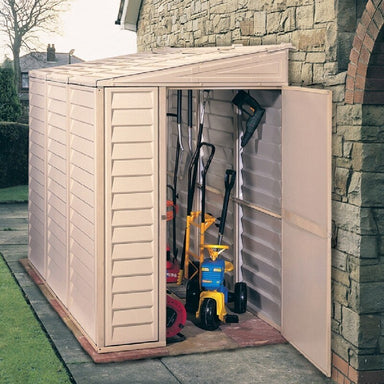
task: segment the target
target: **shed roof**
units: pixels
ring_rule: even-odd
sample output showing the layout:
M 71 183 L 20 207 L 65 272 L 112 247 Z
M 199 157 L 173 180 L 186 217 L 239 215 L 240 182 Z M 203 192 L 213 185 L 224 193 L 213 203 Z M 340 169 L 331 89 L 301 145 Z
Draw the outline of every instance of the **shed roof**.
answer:
M 291 44 L 279 44 L 281 45 L 249 46 L 240 46 L 197 48 L 166 48 L 100 60 L 32 71 L 30 77 L 38 78 L 61 83 L 82 85 L 93 87 L 135 85 L 158 85 L 194 87 L 202 87 L 207 86 L 218 87 L 244 84 L 250 86 L 280 86 L 288 84 L 288 51 L 293 48 Z

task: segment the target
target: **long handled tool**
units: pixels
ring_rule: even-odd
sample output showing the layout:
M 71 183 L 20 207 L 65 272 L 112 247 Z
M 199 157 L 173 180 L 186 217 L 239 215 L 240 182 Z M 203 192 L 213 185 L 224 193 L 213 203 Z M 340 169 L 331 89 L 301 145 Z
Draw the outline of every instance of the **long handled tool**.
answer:
M 231 191 L 235 183 L 236 179 L 236 171 L 234 170 L 228 169 L 226 170 L 224 186 L 225 184 L 225 193 L 223 201 L 223 205 L 221 215 L 219 220 L 220 220 L 219 230 L 218 237 L 218 244 L 221 245 L 224 234 L 226 220 L 228 209 L 228 205 Z
M 244 91 L 240 90 L 233 99 L 232 102 L 234 104 L 243 112 L 249 117 L 246 123 L 246 128 L 244 134 L 241 139 L 241 147 L 244 147 L 248 142 L 254 133 L 258 126 L 265 112 L 265 111 L 254 98 Z
M 209 226 L 213 224 L 216 220 L 210 215 L 205 213 L 205 204 L 206 176 L 215 152 L 215 147 L 209 143 L 202 142 L 198 147 L 195 153 L 189 168 L 188 177 L 188 203 L 189 213 L 187 217 L 186 224 L 185 239 L 181 269 L 184 265 L 184 278 L 188 279 L 186 290 L 186 310 L 189 312 L 195 312 L 198 308 L 201 280 L 201 272 L 200 267 L 204 259 L 204 253 L 205 233 Z M 210 152 L 205 163 L 203 162 L 201 194 L 202 196 L 201 207 L 201 211 L 192 211 L 193 202 L 194 184 L 193 175 L 198 168 L 200 149 L 206 146 Z M 197 254 L 193 253 L 190 248 L 191 228 L 193 226 L 199 228 L 200 236 L 199 250 Z M 200 223 L 197 222 L 200 216 Z
M 176 232 L 176 224 L 177 202 L 178 195 L 177 192 L 177 184 L 179 168 L 180 159 L 182 150 L 182 141 L 180 136 L 181 132 L 182 114 L 182 91 L 178 89 L 177 94 L 177 114 L 176 114 L 178 130 L 178 137 L 176 145 L 176 149 L 174 169 L 173 178 L 173 185 L 168 185 L 168 187 L 172 192 L 172 209 L 173 213 L 172 218 L 172 261 L 167 256 L 167 283 L 172 283 L 177 282 L 179 273 L 179 267 L 177 264 L 177 257 L 178 253 Z
M 206 96 L 208 95 L 209 91 L 204 90 L 203 93 L 202 99 L 200 103 L 200 116 L 199 127 L 196 140 L 196 148 L 190 161 L 186 164 L 188 167 L 187 173 L 188 177 L 187 198 L 187 217 L 191 214 L 193 206 L 194 196 L 200 152 L 202 142 L 202 138 L 204 125 L 204 121 L 206 101 Z M 184 275 L 185 254 L 186 244 L 186 232 L 185 230 L 184 238 L 183 247 L 180 264 L 180 270 L 178 279 L 177 283 L 180 285 L 182 283 Z M 188 124 L 192 124 L 192 113 L 187 113 L 190 115 Z M 192 112 L 192 105 L 189 110 Z M 192 104 L 192 97 L 191 102 Z

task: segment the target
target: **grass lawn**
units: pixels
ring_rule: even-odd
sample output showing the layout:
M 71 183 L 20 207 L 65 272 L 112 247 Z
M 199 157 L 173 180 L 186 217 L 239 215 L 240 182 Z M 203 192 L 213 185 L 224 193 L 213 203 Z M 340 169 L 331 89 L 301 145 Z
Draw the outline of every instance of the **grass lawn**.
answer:
M 64 366 L 57 356 L 39 323 L 35 317 L 31 309 L 25 300 L 21 291 L 10 272 L 1 254 L 0 255 L 0 383 L 5 384 L 32 384 L 69 383 L 71 382 Z
M 8 203 L 23 202 L 27 202 L 28 200 L 28 185 L 24 185 L 20 186 L 17 186 L 5 188 L 0 189 L 0 203 Z

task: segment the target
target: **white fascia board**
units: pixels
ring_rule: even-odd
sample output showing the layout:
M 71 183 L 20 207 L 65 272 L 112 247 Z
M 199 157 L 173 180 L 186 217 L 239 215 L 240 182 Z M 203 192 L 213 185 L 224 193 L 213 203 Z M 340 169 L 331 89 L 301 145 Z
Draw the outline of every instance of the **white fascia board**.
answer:
M 122 17 L 122 28 L 128 30 L 136 32 L 137 30 L 137 24 L 140 10 L 141 6 L 142 0 L 125 0 L 124 5 Z

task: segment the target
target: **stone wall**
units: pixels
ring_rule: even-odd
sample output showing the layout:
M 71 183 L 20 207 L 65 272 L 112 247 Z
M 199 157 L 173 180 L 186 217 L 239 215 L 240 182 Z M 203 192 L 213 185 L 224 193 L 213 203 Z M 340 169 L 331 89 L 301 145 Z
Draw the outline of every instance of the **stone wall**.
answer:
M 165 46 L 185 47 L 198 46 L 220 46 L 240 43 L 246 45 L 264 45 L 291 42 L 297 49 L 290 54 L 289 73 L 290 84 L 330 89 L 333 94 L 333 243 L 332 277 L 333 281 L 332 347 L 337 361 L 341 361 L 356 370 L 381 370 L 384 366 L 384 206 L 382 193 L 384 185 L 384 147 L 383 106 L 345 105 L 346 75 L 352 47 L 357 43 L 356 31 L 360 18 L 364 19 L 368 9 L 371 19 L 380 21 L 378 9 L 384 14 L 384 3 L 380 0 L 259 0 L 143 0 L 137 36 L 138 49 L 142 51 Z M 368 18 L 366 30 L 371 22 Z
M 333 317 L 332 321 L 333 337 L 332 347 L 335 353 L 346 361 L 354 368 L 360 370 L 379 370 L 384 368 L 384 245 L 384 206 L 383 202 L 384 176 L 384 106 L 367 106 L 356 104 L 356 105 L 337 105 L 337 126 L 333 141 L 334 170 L 333 218 L 335 225 L 332 271 L 333 281 Z

